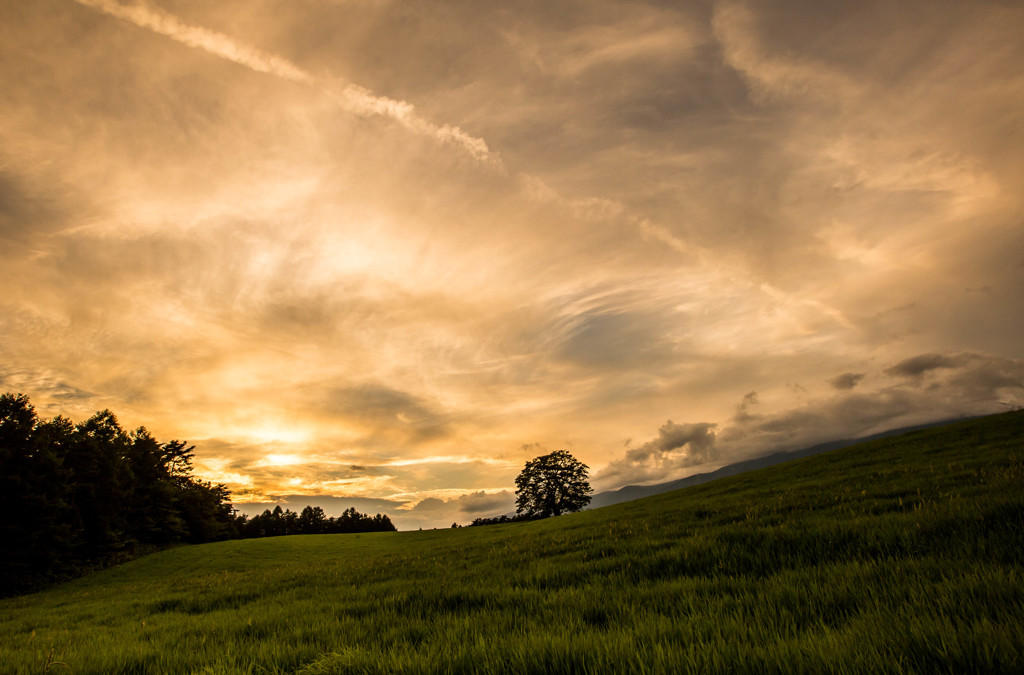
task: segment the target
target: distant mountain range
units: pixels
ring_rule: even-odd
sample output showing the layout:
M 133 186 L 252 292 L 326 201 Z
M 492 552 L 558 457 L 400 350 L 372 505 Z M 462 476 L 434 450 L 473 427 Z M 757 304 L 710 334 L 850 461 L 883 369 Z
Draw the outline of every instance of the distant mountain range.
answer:
M 967 418 L 956 418 L 882 432 L 865 437 L 832 441 L 793 451 L 782 451 L 728 465 L 707 473 L 696 474 L 680 479 L 652 485 L 628 485 L 616 490 L 604 491 L 593 496 L 587 509 L 598 508 L 704 483 L 719 478 L 736 475 L 748 471 L 841 448 L 860 443 L 960 421 Z

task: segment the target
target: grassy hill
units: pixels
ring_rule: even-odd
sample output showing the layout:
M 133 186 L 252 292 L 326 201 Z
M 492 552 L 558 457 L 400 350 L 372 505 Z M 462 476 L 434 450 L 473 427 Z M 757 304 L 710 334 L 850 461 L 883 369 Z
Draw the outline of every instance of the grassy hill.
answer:
M 894 672 L 1024 672 L 1024 411 L 883 439 L 628 503 L 537 522 L 443 531 L 287 537 L 226 542 L 168 550 L 38 594 L 0 601 L 0 672 L 7 673 L 457 673 Z
M 877 439 L 906 434 L 912 431 L 943 425 L 951 424 L 959 420 L 950 419 L 944 421 L 885 431 L 858 439 L 843 439 L 831 441 L 800 449 L 779 451 L 726 465 L 710 472 L 694 474 L 664 483 L 637 485 L 627 485 L 618 489 L 601 492 L 594 495 L 588 507 L 595 508 L 606 506 L 696 485 L 766 467 Z

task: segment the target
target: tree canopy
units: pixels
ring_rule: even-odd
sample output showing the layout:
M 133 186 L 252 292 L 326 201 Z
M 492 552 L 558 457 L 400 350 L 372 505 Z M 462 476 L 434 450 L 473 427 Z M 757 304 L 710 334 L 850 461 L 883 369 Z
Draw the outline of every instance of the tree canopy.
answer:
M 565 512 L 578 511 L 590 502 L 592 489 L 588 481 L 588 467 L 565 450 L 558 450 L 528 461 L 516 480 L 517 513 L 524 513 L 530 517 L 558 516 Z
M 40 419 L 26 395 L 0 394 L 0 538 L 6 553 L 0 561 L 0 595 L 21 591 L 98 566 L 124 559 L 139 551 L 176 542 L 203 542 L 237 536 L 227 488 L 192 477 L 192 447 L 181 441 L 160 443 L 143 427 L 126 432 L 111 411 L 104 409 L 78 425 L 60 416 L 47 420 Z

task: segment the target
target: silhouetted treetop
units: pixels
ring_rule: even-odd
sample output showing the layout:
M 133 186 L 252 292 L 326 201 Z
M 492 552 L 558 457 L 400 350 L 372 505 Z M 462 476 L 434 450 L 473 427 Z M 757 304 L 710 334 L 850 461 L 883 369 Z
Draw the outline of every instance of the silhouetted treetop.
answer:
M 568 451 L 558 450 L 528 461 L 516 480 L 517 513 L 524 513 L 528 516 L 557 516 L 565 512 L 578 511 L 590 502 L 592 489 L 588 481 L 588 466 L 575 459 Z

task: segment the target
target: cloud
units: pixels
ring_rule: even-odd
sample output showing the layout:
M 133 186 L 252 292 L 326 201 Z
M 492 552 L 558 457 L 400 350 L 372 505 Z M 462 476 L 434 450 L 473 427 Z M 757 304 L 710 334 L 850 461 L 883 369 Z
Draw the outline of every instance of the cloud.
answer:
M 601 485 L 621 485 L 629 482 L 649 480 L 662 476 L 670 475 L 681 468 L 703 464 L 715 458 L 715 434 L 712 430 L 718 426 L 713 423 L 691 423 L 677 424 L 669 420 L 658 429 L 658 436 L 636 448 L 627 449 L 624 458 L 612 462 L 595 475 L 595 482 Z
M 350 420 L 363 424 L 370 433 L 397 431 L 414 443 L 425 442 L 443 437 L 451 433 L 448 422 L 443 414 L 436 411 L 427 402 L 416 396 L 381 384 L 368 383 L 354 386 L 335 388 L 324 393 L 319 403 L 323 412 L 340 420 Z
M 420 117 L 411 103 L 376 95 L 366 88 L 353 84 L 344 85 L 339 91 L 286 59 L 247 46 L 223 34 L 200 27 L 188 25 L 169 13 L 150 6 L 142 0 L 126 4 L 113 0 L 74 0 L 80 4 L 100 11 L 170 38 L 190 47 L 202 50 L 255 71 L 275 76 L 291 82 L 320 88 L 348 112 L 366 117 L 379 116 L 390 118 L 416 134 L 434 138 L 438 142 L 451 144 L 459 147 L 479 161 L 500 164 L 499 160 L 490 152 L 485 141 L 467 134 L 457 126 L 435 124 Z
M 756 419 L 741 422 L 724 430 L 720 435 L 723 454 L 744 458 L 781 450 L 795 450 L 829 440 L 857 437 L 899 426 L 922 422 L 924 420 L 913 415 L 925 412 L 918 397 L 913 392 L 896 389 L 891 389 L 865 394 L 851 394 L 836 399 L 820 400 L 802 407 L 760 416 Z
M 688 445 L 687 461 L 697 462 L 705 461 L 712 455 L 715 441 L 715 435 L 711 430 L 718 425 L 709 423 L 677 424 L 669 420 L 660 428 L 658 437 L 633 450 L 627 451 L 627 458 L 634 461 L 645 461 L 653 457 L 676 451 Z
M 854 389 L 861 381 L 865 377 L 865 373 L 856 373 L 848 372 L 836 376 L 827 381 L 835 388 L 842 391 L 848 391 Z
M 42 415 L 65 415 L 76 414 L 80 421 L 104 406 L 95 393 L 78 387 L 61 378 L 59 374 L 51 370 L 40 370 L 0 366 L 0 391 L 14 393 L 29 392 L 38 397 L 32 402 Z
M 1011 397 L 1017 396 L 1024 387 L 1024 359 L 1007 359 L 984 354 L 967 353 L 954 355 L 953 359 L 960 361 L 960 366 L 948 374 L 947 386 L 964 392 L 976 400 L 989 400 L 1008 393 Z
M 744 395 L 742 401 L 737 405 L 736 412 L 733 419 L 736 423 L 743 423 L 756 419 L 758 416 L 749 412 L 750 407 L 757 405 L 759 402 L 756 391 L 751 391 Z
M 824 101 L 834 97 L 847 97 L 856 90 L 855 85 L 842 74 L 806 57 L 795 58 L 786 54 L 774 53 L 764 45 L 758 33 L 758 17 L 746 3 L 729 0 L 723 0 L 715 4 L 713 23 L 714 33 L 721 43 L 727 63 L 745 76 L 757 100 L 769 101 L 794 97 L 814 97 Z
M 1024 360 L 974 353 L 939 354 L 932 353 L 905 359 L 884 371 L 888 375 L 901 378 L 899 383 L 857 393 L 838 387 L 844 393 L 830 398 L 820 398 L 800 407 L 762 415 L 755 418 L 739 419 L 719 435 L 719 449 L 722 455 L 749 456 L 774 450 L 792 450 L 835 439 L 855 438 L 891 429 L 970 415 L 991 414 L 1024 401 Z M 927 387 L 921 387 L 920 378 L 928 372 L 934 376 Z
M 448 498 L 427 497 L 393 512 L 392 519 L 400 529 L 407 530 L 421 528 L 448 527 L 452 522 L 464 525 L 479 517 L 491 517 L 513 512 L 515 508 L 514 495 L 508 491 L 489 492 L 477 491 Z
M 26 252 L 22 246 L 32 243 L 42 234 L 48 234 L 64 225 L 74 212 L 66 197 L 52 186 L 40 186 L 21 171 L 0 166 L 0 236 L 10 247 L 20 244 L 17 253 L 23 257 Z
M 958 356 L 949 356 L 933 353 L 916 356 L 906 359 L 885 370 L 885 374 L 894 377 L 919 377 L 929 371 L 940 369 L 958 368 L 963 364 L 963 358 Z
M 511 492 L 505 491 L 494 493 L 486 493 L 482 491 L 478 491 L 459 498 L 459 511 L 475 518 L 483 513 L 488 515 L 506 513 L 514 508 L 514 496 Z
M 74 0 L 81 5 L 92 8 L 165 36 L 189 46 L 242 65 L 255 71 L 270 74 L 293 82 L 309 84 L 315 80 L 310 75 L 286 60 L 238 43 L 223 34 L 183 23 L 177 17 L 148 5 L 143 1 L 119 2 L 115 0 Z
M 1024 405 L 1024 360 L 975 353 L 935 354 L 907 358 L 885 372 L 901 377 L 903 381 L 871 390 L 850 391 L 868 374 L 847 373 L 832 379 L 844 384 L 853 381 L 850 387 L 832 386 L 843 393 L 815 398 L 799 406 L 751 414 L 750 407 L 766 405 L 755 391 L 748 392 L 736 406 L 736 415 L 717 433 L 710 432 L 716 425 L 707 423 L 679 425 L 669 422 L 660 427 L 658 437 L 637 448 L 627 449 L 623 456 L 610 462 L 596 474 L 596 480 L 605 490 L 633 482 L 664 482 L 698 471 L 712 470 L 725 463 L 779 451 L 803 449 L 826 441 L 853 439 L 893 429 L 967 416 L 989 414 Z M 928 371 L 936 375 L 927 387 L 920 386 L 919 377 Z M 685 446 L 686 452 L 679 454 L 676 449 Z
M 592 311 L 569 318 L 571 326 L 557 353 L 561 358 L 588 368 L 617 369 L 632 367 L 656 368 L 672 359 L 671 318 L 661 314 L 638 311 L 607 312 Z

